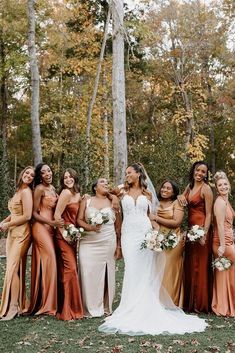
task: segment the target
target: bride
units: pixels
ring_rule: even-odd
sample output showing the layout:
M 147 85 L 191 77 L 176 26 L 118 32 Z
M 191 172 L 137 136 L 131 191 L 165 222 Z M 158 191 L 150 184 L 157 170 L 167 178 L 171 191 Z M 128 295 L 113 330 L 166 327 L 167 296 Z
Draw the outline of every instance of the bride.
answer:
M 152 195 L 147 189 L 146 174 L 142 165 L 138 163 L 134 163 L 126 169 L 126 181 L 122 191 L 122 208 L 124 217 L 122 227 L 122 250 L 125 264 L 125 268 L 121 300 L 118 307 L 110 317 L 106 318 L 104 323 L 99 327 L 99 331 L 107 333 L 118 333 L 130 335 L 141 335 L 148 334 L 152 335 L 163 334 L 180 334 L 204 331 L 207 325 L 205 320 L 197 318 L 197 316 L 187 315 L 173 304 L 169 296 L 161 286 L 165 264 L 164 253 L 159 253 L 146 249 L 140 249 L 140 245 L 146 233 L 151 227 L 151 223 L 148 216 L 150 212 Z

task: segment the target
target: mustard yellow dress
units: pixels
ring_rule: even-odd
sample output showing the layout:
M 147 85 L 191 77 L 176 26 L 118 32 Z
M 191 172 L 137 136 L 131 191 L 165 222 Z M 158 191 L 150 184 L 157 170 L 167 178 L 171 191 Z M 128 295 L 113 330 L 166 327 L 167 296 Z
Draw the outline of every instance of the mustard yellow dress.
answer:
M 183 261 L 184 243 L 183 236 L 181 233 L 180 228 L 170 228 L 160 225 L 160 231 L 167 232 L 172 231 L 178 235 L 180 240 L 177 246 L 173 249 L 165 250 L 166 258 L 166 262 L 164 274 L 162 283 L 164 287 L 167 291 L 175 305 L 179 307 L 183 307 L 184 288 L 183 283 Z M 176 209 L 183 210 L 183 208 L 176 199 L 171 205 L 165 208 L 159 206 L 157 213 L 158 216 L 167 219 L 173 219 L 174 213 Z
M 26 264 L 27 254 L 31 241 L 30 225 L 28 221 L 22 225 L 11 227 L 8 232 L 7 240 L 6 245 L 6 255 L 7 261 L 6 266 L 6 270 L 3 287 L 1 307 L 0 308 L 0 318 L 7 314 L 10 302 L 10 291 L 13 274 L 17 269 L 19 276 L 20 282 L 19 303 L 18 312 L 21 313 L 27 311 L 28 307 L 28 300 L 26 299 L 25 286 L 25 280 Z M 9 202 L 8 205 L 11 215 L 11 220 L 14 221 L 18 217 L 23 215 L 23 208 L 22 201 L 20 193 L 16 193 L 13 197 Z

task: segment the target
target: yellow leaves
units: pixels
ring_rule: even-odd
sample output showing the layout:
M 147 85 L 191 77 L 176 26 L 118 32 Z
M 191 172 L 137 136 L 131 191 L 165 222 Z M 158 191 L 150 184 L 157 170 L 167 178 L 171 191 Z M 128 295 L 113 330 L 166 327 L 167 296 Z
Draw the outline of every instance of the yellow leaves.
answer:
M 192 162 L 194 162 L 198 160 L 203 160 L 205 156 L 204 150 L 208 149 L 208 146 L 209 138 L 204 135 L 200 134 L 198 134 L 193 138 L 193 142 L 189 145 L 188 150 L 188 154 Z

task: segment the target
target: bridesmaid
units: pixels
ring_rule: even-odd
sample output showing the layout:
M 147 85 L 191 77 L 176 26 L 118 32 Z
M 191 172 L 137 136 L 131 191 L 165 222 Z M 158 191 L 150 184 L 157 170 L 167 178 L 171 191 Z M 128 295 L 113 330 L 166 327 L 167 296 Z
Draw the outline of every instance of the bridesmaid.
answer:
M 222 271 L 214 270 L 214 275 L 212 310 L 217 315 L 235 317 L 235 251 L 235 247 L 233 235 L 233 226 L 234 210 L 229 202 L 228 197 L 231 187 L 228 179 L 225 173 L 221 171 L 216 173 L 214 177 L 218 196 L 215 202 L 214 207 L 215 224 L 213 242 L 213 250 L 214 258 L 224 256 L 230 259 L 234 263 L 228 270 Z
M 6 272 L 4 281 L 1 306 L 0 307 L 0 317 L 4 320 L 12 320 L 16 315 L 27 311 L 28 307 L 25 292 L 25 277 L 27 253 L 31 241 L 30 226 L 30 221 L 32 214 L 33 203 L 32 190 L 32 185 L 34 178 L 34 167 L 28 166 L 20 173 L 17 184 L 15 193 L 8 205 L 10 211 L 10 215 L 0 223 L 0 231 L 8 231 L 6 247 L 7 262 L 6 267 Z
M 82 200 L 78 219 L 78 224 L 86 230 L 87 234 L 80 240 L 79 255 L 80 272 L 81 274 L 82 294 L 84 306 L 85 316 L 92 317 L 99 317 L 112 312 L 112 304 L 115 292 L 115 258 L 121 258 L 120 233 L 121 224 L 120 217 L 120 213 L 115 214 L 112 208 L 111 203 L 108 197 L 108 181 L 104 178 L 99 178 L 92 186 L 92 191 L 95 196 L 88 199 Z M 92 225 L 87 222 L 91 215 L 101 210 L 108 214 L 109 219 L 108 223 L 101 225 Z
M 77 265 L 77 242 L 70 244 L 62 237 L 63 228 L 57 228 L 55 243 L 57 257 L 58 279 L 58 306 L 57 317 L 62 320 L 68 320 L 81 319 L 83 316 L 83 308 L 79 283 Z M 63 219 L 65 224 L 73 224 L 76 228 L 79 207 L 81 199 L 80 192 L 80 188 L 78 182 L 78 175 L 76 171 L 68 167 L 61 176 L 60 184 L 61 182 L 61 190 L 54 216 L 57 221 Z
M 32 237 L 33 243 L 32 254 L 31 277 L 31 299 L 29 312 L 36 315 L 43 314 L 56 315 L 57 309 L 57 271 L 55 250 L 54 243 L 54 228 L 58 226 L 63 226 L 63 220 L 54 220 L 54 212 L 57 200 L 58 197 L 52 184 L 52 170 L 46 163 L 41 163 L 36 166 L 35 173 L 35 182 L 34 201 L 33 212 L 34 222 L 32 228 Z
M 198 161 L 193 164 L 189 174 L 189 184 L 186 188 L 180 200 L 186 201 L 188 206 L 188 224 L 190 229 L 194 225 L 198 225 L 204 227 L 205 232 L 205 236 L 197 242 L 186 242 L 185 250 L 184 273 L 185 278 L 184 299 L 184 310 L 191 312 L 201 312 L 208 313 L 210 310 L 212 295 L 212 268 L 211 264 L 212 258 L 212 243 L 210 227 L 211 225 L 212 212 L 213 196 L 212 191 L 208 183 L 208 165 L 203 161 Z
M 154 215 L 154 219 L 160 226 L 160 231 L 167 233 L 172 232 L 178 235 L 179 239 L 178 245 L 173 249 L 165 251 L 166 257 L 166 262 L 163 280 L 163 286 L 167 291 L 176 306 L 183 307 L 183 297 L 184 293 L 183 288 L 183 261 L 184 241 L 183 236 L 180 230 L 180 226 L 183 220 L 184 212 L 184 208 L 178 203 L 177 197 L 179 194 L 179 186 L 173 181 L 167 180 L 162 183 L 158 196 L 160 203 L 155 217 Z

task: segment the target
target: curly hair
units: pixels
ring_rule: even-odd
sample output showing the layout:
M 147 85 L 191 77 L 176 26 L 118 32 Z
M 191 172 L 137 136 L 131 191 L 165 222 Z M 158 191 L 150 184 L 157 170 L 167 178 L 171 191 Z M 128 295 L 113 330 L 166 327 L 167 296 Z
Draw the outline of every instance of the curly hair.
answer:
M 49 164 L 45 163 L 42 162 L 38 164 L 35 168 L 35 172 L 34 185 L 35 187 L 40 184 L 42 183 L 41 176 L 41 171 L 42 167 L 46 165 L 49 166 L 47 165 Z
M 131 167 L 137 172 L 135 173 L 139 173 L 139 184 L 143 194 L 144 195 L 151 199 L 151 191 L 150 193 L 147 189 L 147 175 L 144 167 L 141 163 L 137 162 L 132 164 L 127 168 Z M 124 186 L 124 190 L 128 192 L 130 188 L 130 186 L 127 181 L 125 181 Z

